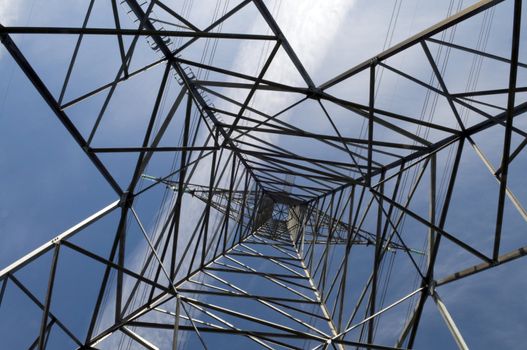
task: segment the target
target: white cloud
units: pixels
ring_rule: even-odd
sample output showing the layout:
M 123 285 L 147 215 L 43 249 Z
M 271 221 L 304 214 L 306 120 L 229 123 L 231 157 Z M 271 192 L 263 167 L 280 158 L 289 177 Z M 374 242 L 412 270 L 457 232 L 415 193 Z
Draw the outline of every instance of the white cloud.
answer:
M 23 1 L 15 1 L 15 2 L 7 0 L 0 0 L 0 25 L 7 26 L 13 23 L 20 15 Z M 0 50 L 0 59 L 1 59 L 5 51 L 2 47 Z
M 308 73 L 312 77 L 323 68 L 326 58 L 323 53 L 328 52 L 334 45 L 335 38 L 341 27 L 345 22 L 356 1 L 337 0 L 331 1 L 297 0 L 293 1 L 273 2 L 267 3 L 268 8 L 275 18 L 279 26 Z M 272 48 L 272 43 L 261 59 L 262 50 L 256 48 L 254 41 L 245 41 L 240 46 L 238 53 L 232 61 L 231 70 L 241 72 L 251 72 L 258 74 Z M 266 79 L 294 86 L 306 87 L 306 84 L 284 51 L 280 49 L 265 75 Z M 258 92 L 253 98 L 250 105 L 269 114 L 273 114 L 298 100 L 302 96 L 290 94 Z M 253 33 L 272 33 L 264 20 L 255 19 L 246 32 Z M 245 100 L 247 91 L 225 91 L 227 95 L 241 102 Z M 258 135 L 263 139 L 269 142 L 278 142 L 278 135 Z M 289 115 L 285 114 L 279 118 L 286 121 Z M 257 73 L 256 72 L 257 62 L 261 63 Z M 223 102 L 219 100 L 217 104 L 221 106 Z M 253 118 L 262 118 L 252 114 Z M 228 111 L 230 108 L 225 106 Z
M 5 26 L 10 25 L 20 17 L 21 11 L 25 2 L 23 1 L 18 1 L 0 0 L 0 24 Z
M 331 1 L 298 1 L 286 1 L 281 4 L 279 13 L 275 15 L 279 26 L 306 69 L 311 75 L 321 67 L 324 58 L 321 53 L 328 51 L 339 28 L 345 20 L 349 10 L 354 6 L 354 1 L 339 0 Z M 293 85 L 306 85 L 303 81 L 295 70 L 294 71 L 287 55 L 278 55 L 266 75 L 267 79 L 278 81 Z M 238 71 L 254 71 L 254 62 L 258 62 L 260 51 L 255 49 L 252 41 L 245 41 L 241 47 L 239 52 L 233 62 L 232 69 Z M 263 21 L 255 21 L 249 32 L 264 32 L 267 28 Z M 282 96 L 279 101 L 267 101 L 268 104 L 274 104 L 283 105 Z

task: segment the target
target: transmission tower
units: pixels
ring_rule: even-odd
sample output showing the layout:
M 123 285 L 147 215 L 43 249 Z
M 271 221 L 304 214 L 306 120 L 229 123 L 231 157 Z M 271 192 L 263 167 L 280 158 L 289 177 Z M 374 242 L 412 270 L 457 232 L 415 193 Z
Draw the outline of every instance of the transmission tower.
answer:
M 507 220 L 513 214 L 525 225 L 527 218 L 520 193 L 525 177 L 523 162 L 527 137 L 524 123 L 527 62 L 522 62 L 522 0 L 482 0 L 453 12 L 445 19 L 317 85 L 278 23 L 276 11 L 262 0 L 216 1 L 210 23 L 191 15 L 188 2 L 118 0 L 84 1 L 84 20 L 76 26 L 0 25 L 0 37 L 5 50 L 113 191 L 116 200 L 0 271 L 0 322 L 11 333 L 19 332 L 23 349 L 234 349 L 408 349 L 437 342 L 432 334 L 420 336 L 425 319 L 438 316 L 458 349 L 470 348 L 463 326 L 447 306 L 449 286 L 458 285 L 527 254 L 527 248 Z M 59 90 L 47 85 L 48 76 L 35 66 L 47 57 L 28 57 L 21 47 L 22 38 L 66 37 L 75 41 Z M 88 68 L 86 40 L 113 40 L 114 53 L 100 49 L 114 75 L 98 86 L 84 85 L 76 71 Z M 151 112 L 138 118 L 140 139 L 123 141 L 118 134 L 132 121 L 126 116 L 136 104 L 147 105 Z M 230 68 L 242 46 L 262 53 L 252 70 Z M 489 217 L 475 217 L 471 211 L 486 192 L 495 193 Z M 381 82 L 382 76 L 398 80 L 398 103 L 387 103 Z M 479 176 L 489 177 L 470 202 L 460 189 Z M 470 74 L 455 85 L 446 68 L 469 62 Z M 234 22 L 264 22 L 264 32 L 236 32 Z M 503 42 L 502 52 L 487 53 L 484 43 L 495 32 Z M 13 309 L 32 309 L 32 322 L 11 323 Z M 482 89 L 476 83 L 481 75 L 506 85 Z M 85 122 L 69 114 L 83 109 L 94 118 L 86 132 Z M 273 73 L 278 66 L 299 78 L 294 84 Z M 141 101 L 120 92 L 128 86 L 145 91 Z M 109 164 L 120 155 L 133 160 L 117 170 Z M 480 30 L 480 39 L 457 43 L 453 35 L 476 36 L 474 28 Z M 491 228 L 474 236 L 472 227 L 491 219 Z M 466 232 L 448 224 L 461 215 L 466 224 Z M 91 25 L 105 9 L 109 25 Z M 468 166 L 467 154 L 475 157 L 483 172 Z M 496 10 L 507 20 L 491 23 Z M 510 290 L 511 300 L 523 292 Z

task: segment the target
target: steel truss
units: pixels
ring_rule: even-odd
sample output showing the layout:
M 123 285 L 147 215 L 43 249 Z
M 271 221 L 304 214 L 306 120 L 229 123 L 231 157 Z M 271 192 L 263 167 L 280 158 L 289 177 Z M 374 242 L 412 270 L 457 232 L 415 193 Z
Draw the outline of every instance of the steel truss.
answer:
M 115 348 L 112 338 L 149 349 L 199 346 L 216 349 L 218 339 L 240 339 L 252 348 L 377 349 L 414 348 L 426 302 L 434 303 L 460 350 L 469 348 L 440 295 L 441 287 L 527 255 L 527 246 L 503 253 L 501 247 L 505 208 L 512 205 L 525 222 L 527 213 L 507 183 L 511 165 L 527 144 L 527 133 L 512 122 L 527 111 L 527 103 L 517 103 L 515 97 L 527 89 L 518 79 L 518 70 L 527 68 L 519 59 L 522 0 L 513 1 L 510 53 L 503 57 L 440 39 L 440 34 L 499 5 L 505 1 L 482 0 L 322 84 L 316 86 L 263 0 L 246 0 L 227 10 L 206 28 L 199 28 L 164 1 L 111 1 L 115 27 L 95 28 L 88 26 L 94 0 L 90 1 L 82 27 L 0 27 L 1 42 L 62 124 L 115 192 L 117 200 L 1 271 L 0 306 L 10 302 L 5 290 L 14 289 L 42 311 L 39 332 L 28 343 L 28 349 L 44 349 L 56 331 L 65 334 L 75 349 Z M 446 228 L 464 152 L 475 151 L 500 186 L 491 254 Z M 103 127 L 107 109 L 118 87 L 161 66 L 163 70 L 150 117 L 145 118 L 142 143 L 128 147 L 95 146 L 94 137 Z M 88 276 L 99 290 L 89 310 L 89 324 L 81 335 L 54 311 L 56 283 L 64 254 L 75 254 L 102 268 L 97 276 Z M 84 39 L 89 36 L 112 36 L 118 42 L 120 66 L 113 81 L 66 101 L 66 91 Z M 434 53 L 436 48 L 446 48 L 509 66 L 508 85 L 500 89 L 452 92 Z M 77 42 L 58 98 L 52 93 L 14 40 L 15 34 L 76 36 Z M 433 121 L 376 106 L 376 76 L 382 69 L 418 86 L 421 90 L 442 98 L 454 123 L 442 119 Z M 185 57 L 187 51 L 204 40 L 259 41 L 269 44 L 268 56 L 255 76 Z M 75 240 L 102 219 L 117 217 L 109 252 L 99 253 Z M 253 6 L 269 28 L 268 35 L 222 32 L 222 24 Z M 334 134 L 319 134 L 281 118 L 307 102 L 317 105 L 319 113 L 308 117 L 323 119 L 331 124 Z M 89 136 L 83 135 L 67 112 L 98 95 L 105 98 Z M 419 282 L 413 287 L 410 282 L 384 302 L 385 270 L 396 257 Z M 378 329 L 381 318 L 402 305 L 414 307 L 397 337 L 389 345 Z M 434 79 L 429 83 L 391 63 L 394 58 L 414 50 L 424 56 Z M 50 257 L 48 285 L 42 297 L 18 277 L 19 272 L 43 261 L 44 256 Z M 302 79 L 303 86 L 293 86 L 265 77 L 280 51 L 284 53 Z M 439 253 L 444 244 L 470 257 L 475 263 L 448 274 L 438 274 Z M 170 201 L 156 213 L 157 226 L 150 228 L 141 217 L 141 198 L 166 188 Z M 129 182 L 121 185 L 103 159 L 103 154 L 136 154 Z M 480 147 L 477 135 L 496 128 L 503 132 L 501 162 L 496 168 Z M 294 94 L 297 102 L 272 114 L 252 104 L 255 96 L 262 92 Z M 368 127 L 365 137 L 348 134 L 334 122 L 333 108 L 343 108 L 351 119 L 364 120 Z M 362 75 L 369 79 L 362 89 L 369 95 L 367 104 L 335 93 L 333 89 Z M 300 148 L 288 147 L 269 141 L 269 135 L 324 146 L 332 153 L 321 159 Z M 161 58 L 141 67 L 131 68 L 135 51 L 145 41 Z M 165 173 L 148 174 L 149 164 L 165 154 L 177 155 L 175 166 Z M 132 251 L 126 246 L 136 233 L 145 247 L 144 260 L 134 265 Z M 164 141 L 176 121 L 181 132 L 180 142 L 168 146 Z M 200 208 L 197 222 L 187 220 L 183 210 L 190 206 Z M 175 30 L 165 29 L 155 13 L 169 17 Z M 169 96 L 169 82 L 174 77 L 179 85 L 178 96 Z M 121 16 L 127 12 L 136 27 L 124 28 Z M 160 114 L 162 99 L 170 100 L 170 111 Z M 486 98 L 506 95 L 505 106 Z M 480 117 L 470 121 L 463 118 L 462 109 Z M 239 90 L 243 101 L 221 92 Z M 450 165 L 444 166 L 445 154 L 453 155 Z M 412 131 L 416 128 L 430 130 L 431 135 Z M 419 230 L 404 229 L 410 220 Z M 205 174 L 206 181 L 195 181 L 197 174 Z M 513 148 L 512 136 L 523 139 Z M 110 321 L 104 316 L 109 304 L 111 311 Z M 417 197 L 425 198 L 418 207 L 414 204 Z M 444 192 L 438 189 L 443 178 Z

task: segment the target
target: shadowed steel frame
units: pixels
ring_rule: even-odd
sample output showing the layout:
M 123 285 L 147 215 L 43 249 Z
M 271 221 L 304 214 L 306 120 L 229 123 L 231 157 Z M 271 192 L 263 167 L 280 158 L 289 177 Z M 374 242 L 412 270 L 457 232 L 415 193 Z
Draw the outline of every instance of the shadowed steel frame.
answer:
M 263 348 L 299 348 L 293 340 L 309 340 L 315 349 L 336 348 L 394 349 L 413 348 L 425 303 L 431 298 L 460 350 L 469 348 L 438 292 L 438 288 L 527 255 L 526 246 L 504 253 L 500 250 L 505 203 L 508 199 L 525 221 L 527 213 L 508 186 L 509 166 L 527 143 L 527 133 L 513 125 L 514 119 L 527 111 L 527 103 L 516 104 L 515 93 L 527 91 L 527 87 L 517 84 L 518 68 L 527 68 L 519 59 L 522 0 L 512 0 L 513 10 L 510 57 L 502 57 L 432 37 L 501 3 L 496 0 L 483 0 L 347 70 L 317 87 L 262 0 L 243 1 L 202 30 L 160 0 L 140 4 L 134 0 L 123 1 L 139 27 L 131 29 L 121 28 L 116 1 L 112 1 L 116 28 L 91 28 L 87 26 L 93 4 L 91 0 L 83 27 L 0 27 L 1 43 L 72 137 L 115 192 L 117 200 L 4 269 L 0 271 L 0 304 L 7 284 L 12 283 L 43 311 L 39 334 L 29 349 L 45 349 L 52 327 L 59 327 L 81 349 L 95 349 L 105 338 L 119 332 L 149 350 L 158 346 L 138 333 L 137 329 L 170 330 L 174 350 L 182 333 L 192 333 L 204 348 L 210 347 L 204 334 L 238 335 Z M 140 147 L 92 147 L 93 138 L 106 111 L 103 107 L 88 138 L 83 136 L 68 116 L 67 109 L 98 94 L 106 93 L 106 106 L 117 86 L 157 65 L 165 68 Z M 499 184 L 492 255 L 487 255 L 444 229 L 465 145 L 473 148 Z M 86 338 L 81 340 L 50 309 L 59 255 L 66 248 L 106 266 Z M 375 103 L 376 73 L 381 68 L 419 85 L 421 89 L 443 96 L 457 121 L 456 128 L 378 108 Z M 430 48 L 431 43 L 509 65 L 508 86 L 502 89 L 451 93 Z M 121 66 L 114 80 L 68 102 L 63 99 L 83 36 L 113 36 L 119 42 Z M 72 35 L 78 38 L 59 99 L 55 98 L 13 40 L 12 34 L 41 35 Z M 256 77 L 186 59 L 179 55 L 196 41 L 205 39 L 270 42 L 270 52 Z M 419 287 L 387 306 L 379 305 L 380 266 L 392 252 L 407 256 L 420 280 Z M 155 186 L 166 186 L 174 191 L 174 204 L 164 219 L 162 232 L 157 237 L 148 233 L 134 207 L 134 201 Z M 70 241 L 72 237 L 93 223 L 116 211 L 120 217 L 109 256 L 100 256 Z M 346 309 L 350 252 L 354 246 L 370 246 L 372 271 L 352 312 Z M 379 316 L 413 297 L 418 301 L 393 346 L 376 343 L 375 324 Z M 301 129 L 281 120 L 280 116 L 307 100 L 315 101 L 321 108 L 321 118 L 328 119 L 336 135 L 320 134 Z M 301 138 L 310 142 L 320 142 L 349 156 L 349 161 L 314 158 L 285 149 L 266 141 L 262 134 Z M 52 256 L 45 300 L 40 300 L 16 276 L 17 271 L 50 251 Z M 249 5 L 254 5 L 270 29 L 269 35 L 220 32 L 217 27 Z M 478 263 L 446 276 L 435 276 L 438 249 L 444 239 L 478 259 Z M 410 49 L 421 49 L 438 84 L 432 85 L 390 65 L 388 59 Z M 211 295 L 255 301 L 297 325 L 292 327 L 220 305 L 207 303 L 199 298 Z M 125 267 L 127 223 L 130 219 L 138 224 L 149 247 L 146 264 L 140 273 Z M 122 188 L 100 158 L 103 153 L 131 153 L 138 156 L 129 184 Z M 291 86 L 264 78 L 278 51 L 283 49 L 306 86 Z M 288 92 L 299 96 L 298 101 L 273 116 L 250 105 L 257 91 Z M 332 103 L 367 121 L 366 138 L 343 136 L 327 108 Z M 502 156 L 499 168 L 495 170 L 473 137 L 490 128 L 504 128 Z M 329 90 L 363 72 L 369 74 L 369 82 L 363 88 L 369 96 L 367 105 L 334 96 Z M 281 297 L 251 293 L 221 273 L 259 277 L 294 295 Z M 192 234 L 193 240 L 181 251 L 181 210 L 190 196 L 205 206 Z M 426 226 L 428 245 L 423 253 L 406 244 L 400 229 L 406 216 Z M 117 275 L 115 317 L 111 326 L 95 332 L 104 297 L 114 271 Z M 437 206 L 437 153 L 453 148 L 455 157 L 447 178 L 446 192 L 442 206 Z M 143 173 L 152 157 L 160 153 L 179 153 L 180 161 L 175 172 L 154 177 Z M 132 72 L 129 67 L 136 46 L 147 37 L 160 59 Z M 159 145 L 178 107 L 185 111 L 181 143 L 173 147 Z M 181 89 L 157 132 L 153 126 L 158 119 L 161 100 L 174 73 Z M 418 185 L 426 182 L 429 193 L 429 217 L 424 217 L 409 206 Z M 491 114 L 473 104 L 477 96 L 507 95 L 506 107 L 492 106 L 500 112 Z M 441 132 L 445 136 L 433 142 L 396 125 L 399 121 Z M 179 30 L 160 29 L 152 15 L 154 10 L 165 11 L 181 24 Z M 198 164 L 210 162 L 209 185 L 194 185 L 189 181 Z M 403 201 L 399 199 L 403 174 L 417 169 L 417 179 Z M 486 119 L 467 127 L 458 110 L 464 107 Z M 262 325 L 269 331 L 245 329 L 226 320 L 223 315 Z M 214 90 L 219 87 L 248 92 L 245 101 L 237 101 Z M 395 142 L 376 138 L 375 126 L 387 128 L 403 140 Z M 141 316 L 157 311 L 173 318 L 173 323 L 143 321 Z M 207 140 L 200 145 L 190 127 L 196 112 L 200 130 L 206 130 Z M 253 269 L 245 260 L 260 259 L 284 272 Z M 196 78 L 191 68 L 213 72 L 225 77 L 225 81 Z M 345 251 L 336 269 L 329 263 L 330 251 L 338 244 Z M 135 293 L 146 285 L 151 290 L 141 306 L 133 303 Z M 361 227 L 367 215 L 375 215 L 377 223 L 373 233 Z M 238 113 L 215 107 L 212 97 L 236 107 Z M 296 316 L 295 312 L 325 321 L 324 328 Z M 136 282 L 129 296 L 123 289 L 125 275 Z M 279 206 L 288 219 L 272 219 L 272 207 Z M 189 39 L 174 51 L 169 45 L 175 37 Z M 511 137 L 515 134 L 524 138 L 516 149 L 511 149 Z M 415 261 L 418 254 L 427 256 L 424 270 Z M 190 267 L 186 272 L 181 262 L 192 255 Z M 211 212 L 220 214 L 220 224 L 212 223 Z M 361 330 L 359 341 L 348 336 L 354 330 Z M 137 189 L 140 179 L 151 181 L 147 187 Z M 395 158 L 389 162 L 380 161 L 378 154 Z M 127 50 L 122 36 L 133 37 Z M 305 305 L 316 306 L 316 311 L 306 311 Z M 384 187 L 390 182 L 395 183 L 391 192 Z M 153 274 L 147 273 L 147 266 L 156 266 Z M 173 302 L 173 311 L 162 308 Z

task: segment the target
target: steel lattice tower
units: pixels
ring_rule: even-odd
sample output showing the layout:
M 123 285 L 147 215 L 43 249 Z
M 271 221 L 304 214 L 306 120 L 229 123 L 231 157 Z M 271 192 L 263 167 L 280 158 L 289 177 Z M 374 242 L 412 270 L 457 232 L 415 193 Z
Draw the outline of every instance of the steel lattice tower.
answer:
M 38 332 L 26 340 L 28 349 L 45 349 L 62 337 L 62 349 L 171 348 L 254 348 L 281 349 L 405 349 L 414 347 L 427 304 L 440 316 L 460 350 L 469 348 L 459 325 L 448 309 L 441 290 L 452 284 L 471 283 L 467 277 L 493 269 L 527 254 L 525 245 L 504 249 L 506 212 L 510 209 L 527 222 L 527 213 L 509 183 L 512 175 L 522 178 L 522 167 L 513 167 L 525 152 L 527 131 L 520 117 L 526 113 L 527 102 L 521 102 L 527 89 L 520 59 L 522 0 L 481 0 L 317 86 L 263 0 L 245 0 L 226 8 L 207 26 L 198 25 L 168 1 L 107 0 L 114 26 L 90 26 L 94 0 L 88 1 L 84 22 L 75 27 L 0 26 L 1 43 L 48 106 L 115 193 L 115 201 L 0 271 L 0 316 L 9 304 L 26 302 L 39 310 Z M 461 177 L 466 175 L 464 155 L 474 154 L 496 187 L 492 232 L 475 240 L 448 227 L 449 219 L 472 204 L 456 195 Z M 157 72 L 155 84 L 148 83 L 150 94 L 143 99 L 152 111 L 141 120 L 141 140 L 101 144 L 96 136 L 124 126 L 106 122 L 113 106 L 127 103 L 117 91 L 133 81 L 138 85 L 148 72 Z M 76 40 L 61 89 L 54 93 L 19 46 L 18 36 L 67 36 Z M 84 40 L 103 37 L 115 41 L 118 65 L 108 83 L 69 98 L 76 65 L 82 58 Z M 499 73 L 507 85 L 494 89 L 459 89 L 450 85 L 438 51 L 447 49 L 469 58 L 503 65 Z M 452 42 L 444 34 L 489 14 L 501 6 L 506 7 L 510 21 L 493 24 L 508 45 L 502 56 Z M 437 100 L 442 117 L 413 114 L 383 103 L 377 82 L 381 71 L 404 81 L 400 93 L 412 90 Z M 54 296 L 66 287 L 64 269 L 97 288 L 92 297 L 77 302 L 84 305 L 86 326 L 73 328 L 68 321 L 77 316 L 58 309 L 62 301 Z M 229 44 L 221 55 L 233 61 L 238 43 L 249 43 L 266 54 L 255 73 L 225 69 L 221 61 L 199 59 L 199 53 Z M 87 133 L 68 112 L 97 98 L 102 102 Z M 267 33 L 241 33 L 230 31 L 229 21 L 246 19 L 247 11 L 266 24 Z M 287 62 L 303 83 L 294 86 L 271 76 L 274 62 Z M 125 183 L 109 165 L 108 156 L 124 154 L 133 158 Z M 38 265 L 45 273 L 47 284 L 36 287 L 23 281 L 18 275 Z M 419 56 L 429 75 L 395 64 L 412 53 Z M 293 102 L 273 111 L 264 103 L 272 94 L 292 96 Z M 460 264 L 453 271 L 441 256 L 443 251 L 458 253 Z M 135 61 L 142 49 L 157 57 L 151 62 Z M 114 228 L 102 234 L 97 225 L 105 220 Z M 330 134 L 317 131 L 317 123 L 329 125 Z M 96 248 L 102 238 L 109 242 L 107 250 Z M 284 115 L 300 115 L 300 119 L 287 119 Z M 466 221 L 480 220 L 467 214 Z M 510 291 L 512 299 L 521 292 Z M 499 156 L 488 156 L 489 149 Z

